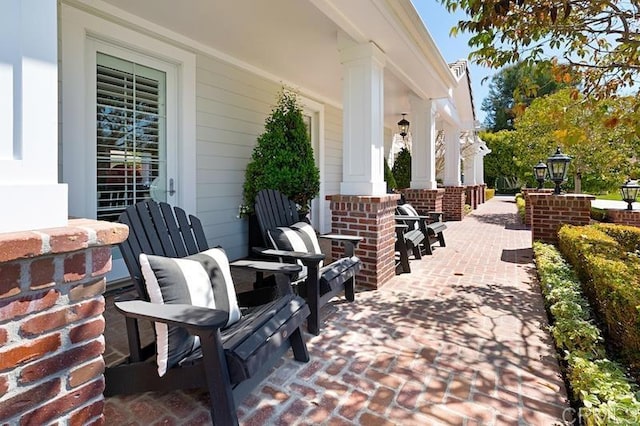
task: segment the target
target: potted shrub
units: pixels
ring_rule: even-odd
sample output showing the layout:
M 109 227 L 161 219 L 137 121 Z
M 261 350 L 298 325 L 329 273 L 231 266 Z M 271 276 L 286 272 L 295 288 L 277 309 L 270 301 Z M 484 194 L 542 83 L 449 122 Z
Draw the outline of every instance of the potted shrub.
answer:
M 241 214 L 250 216 L 250 246 L 264 245 L 260 238 L 257 245 L 253 240 L 251 216 L 256 195 L 261 189 L 275 189 L 286 195 L 300 206 L 300 211 L 305 215 L 309 210 L 311 200 L 319 194 L 319 171 L 316 166 L 309 134 L 296 93 L 284 87 L 279 93 L 277 102 L 270 115 L 265 121 L 265 131 L 259 136 L 250 161 L 245 172 L 243 191 L 244 204 L 241 208 Z M 257 236 L 261 235 L 258 229 Z
M 392 172 L 396 182 L 398 189 L 402 189 L 409 188 L 411 179 L 411 154 L 409 150 L 404 146 L 399 152 L 394 161 Z

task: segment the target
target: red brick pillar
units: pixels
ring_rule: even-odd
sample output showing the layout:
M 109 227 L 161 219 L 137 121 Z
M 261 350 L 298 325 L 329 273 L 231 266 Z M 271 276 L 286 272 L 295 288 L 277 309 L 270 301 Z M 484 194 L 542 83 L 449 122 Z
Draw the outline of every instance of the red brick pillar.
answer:
M 525 215 L 524 224 L 529 226 L 531 223 L 532 213 L 531 204 L 528 199 L 528 195 L 532 193 L 543 193 L 548 195 L 553 194 L 554 189 L 548 188 L 539 189 L 533 188 L 522 188 L 521 193 L 525 202 Z
M 558 195 L 542 193 L 528 193 L 528 199 L 531 204 L 532 212 L 531 228 L 533 241 L 541 241 L 547 243 L 556 244 L 558 240 L 557 233 L 560 227 L 565 224 L 578 225 L 586 225 L 590 223 L 590 213 L 591 201 L 595 199 L 595 196 L 584 194 L 574 194 Z
M 413 206 L 420 214 L 425 215 L 429 212 L 434 211 L 443 211 L 443 199 L 445 191 L 444 189 L 404 189 L 403 193 L 407 202 Z
M 481 200 L 480 203 L 485 203 L 486 201 L 486 193 L 487 185 L 485 184 L 481 184 L 480 187 Z
M 377 289 L 395 275 L 395 209 L 400 198 L 400 194 L 391 194 L 380 196 L 354 196 L 337 194 L 327 196 L 326 199 L 330 201 L 330 208 L 332 212 L 332 232 L 348 235 L 358 235 L 364 238 L 358 246 L 356 253 L 363 263 L 363 267 L 357 279 L 358 284 L 370 288 Z M 342 250 L 338 247 L 334 247 L 332 255 L 335 257 L 340 255 L 335 250 Z
M 85 424 L 102 422 L 104 380 L 103 376 L 104 362 L 102 356 L 104 349 L 104 305 L 105 275 L 111 268 L 111 245 L 123 241 L 129 233 L 125 225 L 81 219 L 70 220 L 68 227 L 0 234 L 0 424 Z
M 607 217 L 610 222 L 623 225 L 627 225 L 631 226 L 640 227 L 640 210 L 627 210 L 607 209 Z
M 476 204 L 475 208 L 476 208 L 481 204 L 484 202 L 483 199 L 483 189 L 482 185 L 475 185 L 476 200 Z
M 462 220 L 464 216 L 465 194 L 465 186 L 449 186 L 445 187 L 445 191 L 443 199 L 443 203 L 444 221 L 458 221 Z

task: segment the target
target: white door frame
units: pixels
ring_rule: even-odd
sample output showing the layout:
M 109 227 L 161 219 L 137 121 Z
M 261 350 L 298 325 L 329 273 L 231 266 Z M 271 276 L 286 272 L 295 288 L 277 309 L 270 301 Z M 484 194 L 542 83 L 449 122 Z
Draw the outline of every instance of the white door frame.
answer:
M 167 72 L 167 147 L 174 145 L 174 151 L 166 154 L 175 164 L 175 197 L 169 197 L 170 202 L 192 212 L 196 211 L 196 59 L 194 54 L 109 20 L 75 8 L 63 3 L 60 8 L 61 62 L 60 70 L 61 86 L 61 170 L 62 180 L 69 185 L 69 215 L 91 218 L 96 218 L 96 148 L 95 144 L 96 108 L 95 103 L 96 49 L 129 60 Z M 114 262 L 114 268 L 107 278 L 114 279 L 128 275 L 122 262 Z M 142 27 L 145 22 L 129 15 L 132 24 Z
M 328 210 L 328 204 L 325 200 L 325 169 L 324 165 L 325 161 L 324 130 L 324 105 L 320 103 L 301 96 L 300 101 L 304 114 L 312 117 L 311 141 L 314 152 L 316 163 L 319 169 L 320 185 L 319 195 L 311 203 L 311 211 L 318 214 L 312 214 L 312 224 L 317 231 L 322 234 L 329 232 L 328 225 L 326 218 Z

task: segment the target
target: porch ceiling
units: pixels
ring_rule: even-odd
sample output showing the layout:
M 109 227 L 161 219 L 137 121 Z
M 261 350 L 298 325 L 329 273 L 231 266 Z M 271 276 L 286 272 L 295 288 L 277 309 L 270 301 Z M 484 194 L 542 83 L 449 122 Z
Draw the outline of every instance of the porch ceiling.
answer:
M 228 1 L 190 0 L 178 3 L 173 0 L 132 1 L 128 0 L 104 0 L 113 6 L 230 56 L 243 63 L 267 73 L 274 79 L 301 87 L 317 98 L 338 105 L 342 104 L 341 67 L 337 45 L 338 30 L 359 42 L 373 41 L 387 54 L 388 62 L 385 71 L 385 121 L 387 126 L 394 126 L 401 112 L 409 112 L 408 94 L 413 92 L 423 97 L 436 98 L 447 96 L 448 86 L 455 82 L 441 71 L 444 62 L 409 0 L 307 0 L 240 0 Z

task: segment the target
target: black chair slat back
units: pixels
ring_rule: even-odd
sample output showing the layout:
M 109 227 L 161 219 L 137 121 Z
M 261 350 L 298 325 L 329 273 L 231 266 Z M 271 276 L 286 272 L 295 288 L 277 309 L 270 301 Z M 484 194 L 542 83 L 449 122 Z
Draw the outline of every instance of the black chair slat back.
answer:
M 129 237 L 119 245 L 124 259 L 139 296 L 144 300 L 149 300 L 141 270 L 139 259 L 140 253 L 171 257 L 183 257 L 203 251 L 209 248 L 201 223 L 198 219 L 190 215 L 188 220 L 184 210 L 177 207 L 173 208 L 167 203 L 158 203 L 152 200 L 145 200 L 127 208 L 119 217 L 118 222 L 123 223 L 129 226 Z
M 268 231 L 282 226 L 289 226 L 299 221 L 299 217 L 296 204 L 290 200 L 283 194 L 276 190 L 269 189 L 259 191 L 256 197 L 255 208 L 259 224 L 265 243 L 269 244 L 269 240 Z

